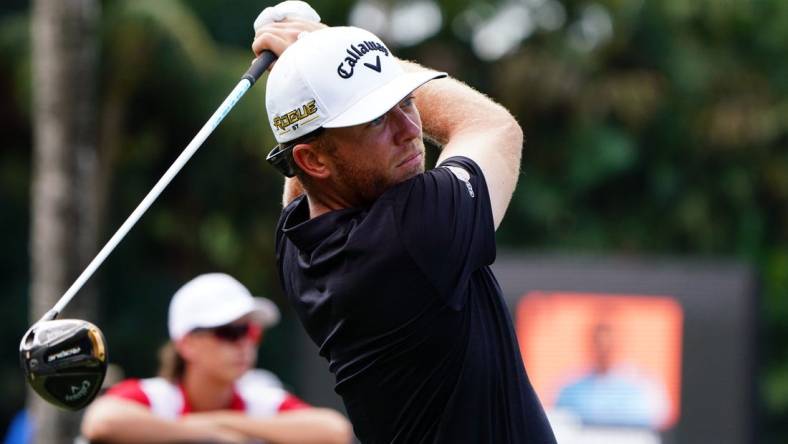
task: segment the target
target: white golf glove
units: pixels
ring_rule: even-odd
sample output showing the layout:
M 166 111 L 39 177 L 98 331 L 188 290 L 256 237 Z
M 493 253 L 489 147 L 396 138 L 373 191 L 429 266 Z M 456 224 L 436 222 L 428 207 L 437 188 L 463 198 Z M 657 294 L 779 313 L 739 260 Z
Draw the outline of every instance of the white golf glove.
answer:
M 310 5 L 303 1 L 295 0 L 286 0 L 272 7 L 266 7 L 258 16 L 254 22 L 253 26 L 255 31 L 270 23 L 283 21 L 288 18 L 298 19 L 308 21 L 320 22 L 320 16 Z

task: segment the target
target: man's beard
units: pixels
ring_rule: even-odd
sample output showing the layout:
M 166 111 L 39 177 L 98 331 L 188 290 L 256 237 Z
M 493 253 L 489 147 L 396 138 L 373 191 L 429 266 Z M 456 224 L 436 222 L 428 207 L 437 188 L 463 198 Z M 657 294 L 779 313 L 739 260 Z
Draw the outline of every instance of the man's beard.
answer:
M 345 190 L 353 195 L 353 202 L 366 206 L 371 204 L 381 196 L 387 189 L 396 184 L 389 178 L 381 174 L 376 174 L 376 171 L 372 171 L 363 169 L 345 162 L 337 162 L 336 166 L 338 181 Z

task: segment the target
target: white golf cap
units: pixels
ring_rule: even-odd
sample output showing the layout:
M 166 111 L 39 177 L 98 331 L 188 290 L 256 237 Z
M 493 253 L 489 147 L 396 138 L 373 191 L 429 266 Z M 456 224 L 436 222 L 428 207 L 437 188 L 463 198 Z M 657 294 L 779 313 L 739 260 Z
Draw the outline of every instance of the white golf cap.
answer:
M 280 317 L 280 312 L 274 303 L 267 298 L 259 297 L 253 297 L 247 288 L 231 276 L 221 273 L 202 274 L 181 287 L 174 295 L 169 305 L 168 322 L 168 328 L 171 339 L 178 340 L 196 328 L 209 328 L 228 324 L 245 316 L 250 315 L 264 326 L 269 327 L 275 325 Z
M 385 113 L 418 87 L 430 80 L 447 75 L 434 71 L 405 72 L 398 61 L 381 40 L 373 34 L 363 29 L 352 27 L 330 27 L 301 35 L 278 59 L 267 80 L 266 95 L 266 105 L 270 124 L 278 144 L 286 143 L 322 127 L 327 128 L 347 127 L 372 121 Z

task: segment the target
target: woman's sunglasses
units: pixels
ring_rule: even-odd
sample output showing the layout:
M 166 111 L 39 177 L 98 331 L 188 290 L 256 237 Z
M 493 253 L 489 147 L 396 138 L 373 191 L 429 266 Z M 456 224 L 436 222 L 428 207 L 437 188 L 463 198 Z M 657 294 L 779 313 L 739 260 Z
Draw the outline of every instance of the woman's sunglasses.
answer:
M 198 332 L 209 332 L 215 337 L 220 340 L 228 342 L 235 342 L 243 338 L 247 338 L 253 342 L 259 342 L 262 332 L 262 328 L 260 325 L 252 323 L 245 323 L 243 324 L 229 324 L 211 328 L 198 328 L 193 331 Z

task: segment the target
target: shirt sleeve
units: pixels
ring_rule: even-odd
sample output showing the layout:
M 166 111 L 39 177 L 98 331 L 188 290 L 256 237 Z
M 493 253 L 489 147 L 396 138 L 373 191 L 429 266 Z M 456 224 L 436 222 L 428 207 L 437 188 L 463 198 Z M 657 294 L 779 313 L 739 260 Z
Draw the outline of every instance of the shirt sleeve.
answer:
M 294 395 L 287 393 L 278 408 L 278 412 L 282 412 L 308 408 L 312 407 L 304 401 Z
M 303 408 L 311 406 L 283 388 L 280 380 L 271 372 L 261 369 L 253 369 L 246 373 L 236 384 L 236 389 L 244 404 L 247 414 L 254 417 L 269 417 L 281 412 Z
M 408 187 L 399 188 L 395 199 L 397 223 L 405 248 L 448 305 L 459 310 L 465 303 L 466 290 L 470 276 L 482 267 L 493 263 L 495 256 L 495 232 L 487 186 L 482 172 L 476 163 L 466 157 L 451 157 L 437 167 L 411 180 Z
M 136 402 L 150 408 L 151 403 L 148 397 L 142 389 L 140 385 L 140 380 L 136 379 L 130 379 L 121 382 L 108 389 L 105 395 L 117 397 Z

